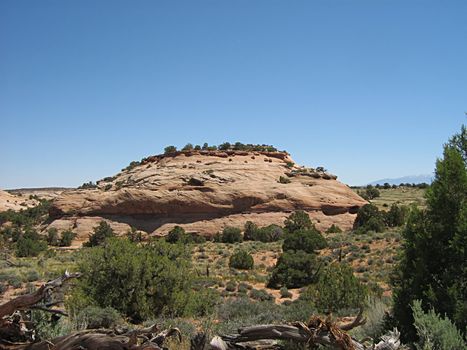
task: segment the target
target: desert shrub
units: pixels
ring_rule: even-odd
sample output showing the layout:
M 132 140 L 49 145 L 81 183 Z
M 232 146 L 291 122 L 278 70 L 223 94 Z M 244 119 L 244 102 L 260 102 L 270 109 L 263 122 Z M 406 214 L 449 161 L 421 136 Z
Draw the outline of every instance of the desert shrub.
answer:
M 384 231 L 384 226 L 385 228 L 384 222 L 383 215 L 374 204 L 366 204 L 358 210 L 357 216 L 354 223 L 353 228 L 358 229 L 365 231 L 371 230 L 376 232 L 380 232 Z
M 180 241 L 181 241 L 185 234 L 186 234 L 184 229 L 183 228 L 179 226 L 175 226 L 175 227 L 171 229 L 165 238 L 165 240 L 169 243 L 176 243 Z
M 430 349 L 449 350 L 453 349 L 466 350 L 467 346 L 460 332 L 448 317 L 443 318 L 432 309 L 430 309 L 426 314 L 423 310 L 421 301 L 416 300 L 412 306 L 415 327 L 419 338 L 416 344 L 416 348 L 420 350 Z
M 342 231 L 340 227 L 334 224 L 332 224 L 326 231 L 326 233 L 342 233 Z
M 225 142 L 221 144 L 218 147 L 219 150 L 229 150 L 231 148 L 231 144 L 229 142 Z
M 16 273 L 12 271 L 8 271 L 4 272 L 0 272 L 0 282 L 4 282 L 5 285 L 8 285 L 13 287 L 14 288 L 20 288 L 22 285 L 22 280 L 20 276 Z
M 48 212 L 51 205 L 51 201 L 42 199 L 39 199 L 39 203 L 37 206 L 31 207 L 18 211 L 8 210 L 4 212 L 0 212 L 0 225 L 8 221 L 12 223 L 16 227 L 31 227 L 44 221 L 48 218 Z
M 182 149 L 182 151 L 189 151 L 193 150 L 193 145 L 191 143 L 187 143 Z
M 62 247 L 67 247 L 71 246 L 71 244 L 76 235 L 73 231 L 69 230 L 67 230 L 62 232 L 61 237 L 59 244 Z
M 272 271 L 271 276 L 268 282 L 268 287 L 273 288 L 279 288 L 283 286 L 290 288 L 297 288 L 305 286 L 313 282 L 315 278 L 315 276 L 318 266 L 315 255 L 306 253 L 306 252 L 300 250 L 296 251 L 286 251 L 281 255 Z
M 308 214 L 306 212 L 299 210 L 300 211 L 296 211 L 289 216 L 284 222 L 284 226 L 287 232 L 292 232 L 300 230 L 304 230 L 312 228 L 313 225 Z
M 16 256 L 21 257 L 35 257 L 39 255 L 43 251 L 47 250 L 47 242 L 43 241 L 36 231 L 32 229 L 28 229 L 25 233 L 20 236 L 16 243 Z
M 175 226 L 175 227 L 171 229 L 165 238 L 165 240 L 169 243 L 177 243 L 179 242 L 184 244 L 199 243 L 203 243 L 207 242 L 205 237 L 193 234 L 187 233 L 185 231 L 182 227 L 178 226 Z
M 58 230 L 55 228 L 49 228 L 47 232 L 47 243 L 52 246 L 57 246 L 59 241 L 59 239 Z
M 284 234 L 283 230 L 280 226 L 272 224 L 264 227 L 258 228 L 252 221 L 247 221 L 244 227 L 244 240 L 251 240 L 265 242 L 273 242 L 282 239 Z
M 301 297 L 306 300 L 312 300 L 320 311 L 333 312 L 337 311 L 341 309 L 358 308 L 364 305 L 367 295 L 367 290 L 353 274 L 352 268 L 348 265 L 344 263 L 332 263 L 324 268 L 318 275 L 317 282 L 306 290 Z
M 117 239 L 111 238 L 106 241 L 105 247 L 97 246 L 83 251 L 77 265 L 83 274 L 69 302 L 69 307 L 76 312 L 84 306 L 95 304 L 101 307 L 112 307 L 135 322 L 161 315 L 168 315 L 179 316 L 186 315 L 195 310 L 204 311 L 212 305 L 214 299 L 210 296 L 204 303 L 199 293 L 207 294 L 207 291 L 197 292 L 191 289 L 193 278 L 189 270 L 190 260 L 188 252 L 184 246 L 169 244 L 162 240 L 155 240 L 141 246 L 126 239 Z
M 123 320 L 121 316 L 118 311 L 111 307 L 107 307 L 103 308 L 96 306 L 88 306 L 78 312 L 74 317 L 75 322 L 81 325 L 85 325 L 87 329 L 109 328 L 113 328 L 118 325 L 123 323 Z
M 233 227 L 225 227 L 223 230 L 220 238 L 222 243 L 232 243 L 241 242 L 243 241 L 243 237 L 239 228 Z
M 193 291 L 193 290 L 177 294 L 173 308 L 172 314 L 188 317 L 192 316 L 204 317 L 211 314 L 215 308 L 219 303 L 220 296 L 218 292 L 209 288 L 205 288 L 198 291 Z
M 310 254 L 314 254 L 318 250 L 325 248 L 327 244 L 326 240 L 316 228 L 313 226 L 308 229 L 304 229 L 292 232 L 288 232 L 285 236 L 283 247 L 283 251 L 296 251 L 301 250 L 305 252 Z
M 362 228 L 367 232 L 373 231 L 374 232 L 384 232 L 385 226 L 383 221 L 379 218 L 375 217 L 371 217 Z
M 24 275 L 26 282 L 32 282 L 36 281 L 40 279 L 40 274 L 35 270 L 28 270 Z
M 229 262 L 229 267 L 238 269 L 249 270 L 253 269 L 254 263 L 253 256 L 244 250 L 239 250 L 230 257 Z
M 291 182 L 291 181 L 288 177 L 282 176 L 281 177 L 280 175 L 279 180 L 278 182 L 282 184 L 287 184 Z
M 407 208 L 403 206 L 399 206 L 395 204 L 392 204 L 389 211 L 384 214 L 384 220 L 385 224 L 389 227 L 398 227 L 404 225 L 405 223 L 408 210 Z
M 247 221 L 244 226 L 244 240 L 256 240 L 256 233 L 258 229 L 258 226 L 254 223 L 251 221 Z
M 280 226 L 273 224 L 267 226 L 259 228 L 256 232 L 255 236 L 255 240 L 263 242 L 272 242 L 277 241 L 283 238 L 284 236 L 284 232 L 283 230 Z
M 387 314 L 388 305 L 384 303 L 380 298 L 376 298 L 370 297 L 367 301 L 367 306 L 365 312 L 366 323 L 355 331 L 362 334 L 357 337 L 362 338 L 369 337 L 375 340 L 380 338 L 386 331 L 392 329 L 392 327 L 388 327 L 388 312 Z
M 256 289 L 252 289 L 249 294 L 250 298 L 260 301 L 270 301 L 274 300 L 274 297 L 267 292 L 266 290 L 262 289 L 260 290 Z
M 137 230 L 135 227 L 131 227 L 128 231 L 126 235 L 129 240 L 136 243 L 141 242 L 142 242 L 143 239 L 141 231 Z
M 168 146 L 164 148 L 164 154 L 168 154 L 172 153 L 177 152 L 177 148 L 174 146 Z
M 233 292 L 236 291 L 237 287 L 237 283 L 234 281 L 231 280 L 227 282 L 225 286 L 225 290 L 229 292 Z
M 124 171 L 129 171 L 142 164 L 141 163 L 140 161 L 131 161 L 129 165 L 123 169 L 121 170 Z M 112 181 L 116 178 L 112 177 L 107 177 L 102 180 L 104 181 Z
M 110 225 L 106 222 L 105 221 L 101 221 L 99 225 L 95 227 L 94 226 L 93 232 L 89 238 L 88 242 L 84 243 L 85 248 L 86 247 L 92 247 L 102 245 L 107 239 L 115 236 L 115 234 L 113 230 Z
M 375 198 L 380 197 L 380 191 L 376 188 L 371 185 L 368 185 L 364 191 L 359 193 L 363 199 L 370 200 Z
M 287 288 L 287 287 L 283 286 L 285 287 L 281 287 L 280 292 L 281 299 L 282 298 L 288 298 L 292 297 L 292 293 L 289 292 Z
M 92 189 L 97 188 L 97 186 L 94 182 L 90 181 L 86 183 L 83 183 L 80 187 L 79 185 L 78 189 Z

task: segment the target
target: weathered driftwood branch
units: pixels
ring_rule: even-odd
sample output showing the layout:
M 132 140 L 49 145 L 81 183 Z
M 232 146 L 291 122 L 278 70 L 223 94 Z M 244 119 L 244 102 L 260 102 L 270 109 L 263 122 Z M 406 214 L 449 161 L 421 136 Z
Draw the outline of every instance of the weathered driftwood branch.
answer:
M 30 343 L 10 342 L 0 339 L 0 350 L 76 350 L 80 349 L 93 350 L 162 350 L 165 339 L 176 335 L 181 343 L 181 334 L 179 328 L 171 328 L 154 335 L 153 331 L 158 330 L 158 326 L 153 326 L 149 328 L 131 331 L 124 334 L 116 334 L 113 330 L 104 329 L 84 330 L 50 340 L 34 343 Z M 138 338 L 146 339 L 138 345 Z
M 0 320 L 7 316 L 12 315 L 15 311 L 19 311 L 28 309 L 37 304 L 44 299 L 50 294 L 53 289 L 60 287 L 69 279 L 81 277 L 81 273 L 69 273 L 66 271 L 64 275 L 61 276 L 54 280 L 48 282 L 43 285 L 37 290 L 35 292 L 17 297 L 4 304 L 0 305 Z
M 288 325 L 262 325 L 240 328 L 236 334 L 219 337 L 214 337 L 211 343 L 211 349 L 217 350 L 252 349 L 256 348 L 248 343 L 264 340 L 286 340 L 304 344 L 315 345 L 323 345 L 330 349 L 341 350 L 394 350 L 401 349 L 400 335 L 396 328 L 388 335 L 383 337 L 379 343 L 366 346 L 354 339 L 345 332 L 364 323 L 361 313 L 350 323 L 339 326 L 329 320 L 323 320 L 317 317 L 312 318 L 308 324 L 301 323 L 296 323 Z M 262 347 L 265 349 L 274 349 L 276 345 L 272 344 L 268 347 Z

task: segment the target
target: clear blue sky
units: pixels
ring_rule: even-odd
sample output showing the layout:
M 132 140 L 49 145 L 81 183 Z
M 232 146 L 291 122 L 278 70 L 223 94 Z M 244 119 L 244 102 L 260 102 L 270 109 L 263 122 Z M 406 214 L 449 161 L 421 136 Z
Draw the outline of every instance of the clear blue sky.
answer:
M 467 101 L 467 1 L 353 0 L 292 0 L 128 1 L 1 0 L 0 8 L 0 188 L 44 186 L 73 186 L 114 174 L 133 160 L 161 152 L 164 146 L 206 142 L 216 144 L 225 141 L 272 144 L 291 153 L 296 162 L 310 166 L 323 165 L 348 184 L 363 184 L 375 179 L 433 172 L 435 159 L 441 155 L 442 145 L 466 121 Z

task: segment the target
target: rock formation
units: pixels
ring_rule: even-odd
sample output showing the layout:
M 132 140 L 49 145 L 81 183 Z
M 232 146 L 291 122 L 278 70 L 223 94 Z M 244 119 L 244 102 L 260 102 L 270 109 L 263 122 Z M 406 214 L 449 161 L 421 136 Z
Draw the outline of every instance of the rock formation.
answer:
M 17 210 L 25 209 L 32 206 L 37 205 L 38 201 L 31 199 L 27 196 L 18 195 L 14 195 L 0 189 L 0 212 L 10 210 L 19 211 Z
M 131 225 L 150 234 L 166 234 L 174 225 L 180 225 L 188 231 L 208 236 L 213 235 L 226 226 L 242 227 L 247 220 L 253 221 L 259 226 L 274 224 L 282 225 L 285 218 L 294 210 L 303 210 L 308 212 L 318 228 L 324 230 L 334 223 L 344 229 L 351 228 L 358 208 L 367 203 L 345 185 L 338 181 L 336 176 L 329 174 L 322 168 L 312 169 L 297 166 L 286 152 L 234 151 L 183 151 L 165 155 L 149 157 L 140 162 L 134 162 L 115 176 L 98 181 L 95 187 L 64 192 L 54 200 L 50 212 L 53 221 L 50 226 L 63 230 L 69 228 L 74 230 L 83 240 L 87 239 L 91 228 L 104 218 L 120 233 L 125 233 Z

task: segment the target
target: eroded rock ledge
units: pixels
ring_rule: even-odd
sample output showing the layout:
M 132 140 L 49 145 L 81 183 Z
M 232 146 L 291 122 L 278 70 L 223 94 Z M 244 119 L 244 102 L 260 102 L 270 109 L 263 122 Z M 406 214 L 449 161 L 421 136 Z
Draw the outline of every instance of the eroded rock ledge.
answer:
M 338 181 L 336 176 L 328 173 L 322 168 L 307 168 L 296 165 L 287 152 L 241 151 L 181 151 L 163 155 L 152 156 L 131 164 L 116 175 L 100 180 L 94 188 L 67 191 L 54 200 L 50 213 L 55 221 L 50 224 L 61 229 L 70 228 L 76 231 L 79 237 L 89 234 L 89 228 L 103 218 L 109 221 L 120 231 L 125 231 L 131 225 L 152 234 L 164 234 L 175 225 L 184 226 L 189 231 L 208 236 L 214 234 L 227 225 L 242 227 L 248 219 L 260 225 L 281 224 L 289 213 L 298 209 L 307 211 L 322 230 L 334 223 L 345 229 L 352 225 L 356 211 L 366 202 L 345 185 Z M 86 221 L 81 230 L 79 221 Z

